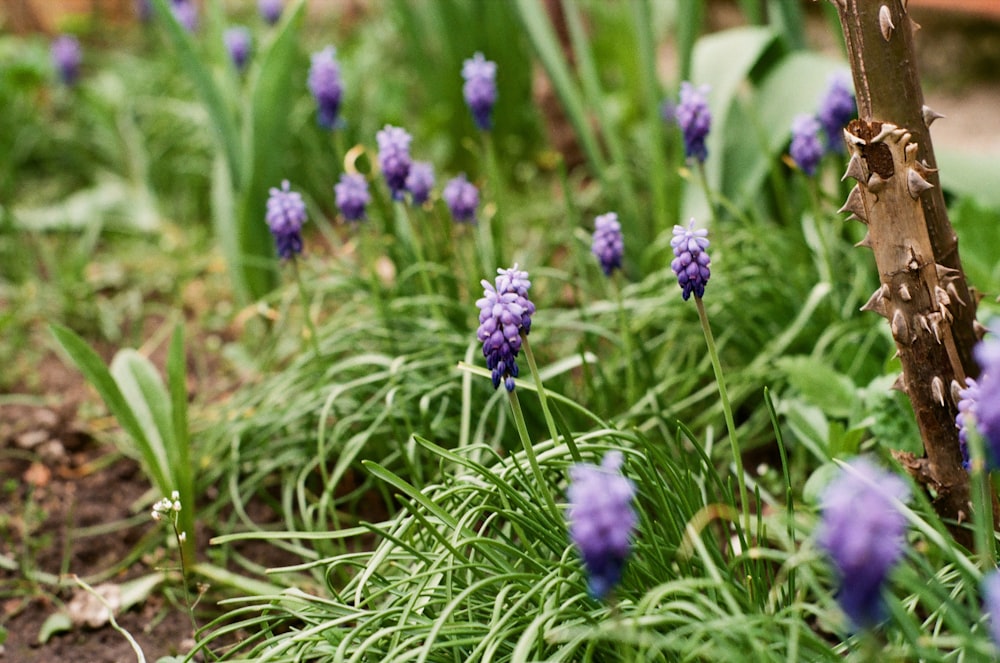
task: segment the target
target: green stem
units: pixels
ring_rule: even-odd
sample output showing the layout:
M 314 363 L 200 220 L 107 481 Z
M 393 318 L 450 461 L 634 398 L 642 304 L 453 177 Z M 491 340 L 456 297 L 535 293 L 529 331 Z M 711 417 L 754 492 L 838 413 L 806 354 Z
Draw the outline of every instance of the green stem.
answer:
M 486 155 L 489 182 L 491 186 L 495 210 L 490 219 L 485 217 L 479 229 L 483 246 L 483 254 L 482 259 L 491 261 L 495 265 L 503 264 L 501 247 L 502 235 L 500 231 L 500 224 L 505 206 L 505 195 L 503 178 L 496 152 L 495 146 L 490 132 L 482 132 L 484 148 Z M 483 263 L 488 273 L 490 264 Z
M 543 493 L 547 505 L 556 520 L 560 520 L 560 513 L 552 495 L 536 458 L 516 392 L 509 390 L 508 395 L 517 430 L 522 442 L 529 464 L 537 482 L 539 491 Z
M 637 399 L 637 378 L 633 356 L 633 343 L 626 313 L 622 291 L 617 278 L 613 278 L 612 281 L 616 296 L 618 309 L 620 329 L 626 366 L 626 386 L 627 402 L 634 403 Z
M 315 355 L 317 359 L 321 356 L 318 340 L 318 334 L 311 317 L 310 308 L 310 300 L 299 270 L 298 262 L 294 254 L 291 259 L 291 261 L 294 275 L 302 302 L 305 323 L 308 330 Z
M 715 222 L 718 217 L 716 211 L 716 203 L 715 196 L 709 184 L 706 169 L 703 162 L 698 161 L 697 166 L 697 170 L 699 174 L 699 182 L 705 195 L 709 207 L 710 217 L 710 221 Z
M 740 447 L 737 436 L 735 423 L 714 338 L 702 299 L 695 294 L 695 301 L 716 379 L 732 449 L 733 458 L 736 468 L 737 479 L 740 493 L 744 530 L 749 537 L 750 529 L 749 500 L 744 473 Z
M 983 571 L 996 568 L 993 507 L 990 491 L 990 474 L 987 470 L 985 452 L 982 438 L 972 426 L 966 425 L 970 457 L 970 475 L 975 547 Z
M 527 337 L 522 335 L 522 346 L 531 371 L 550 436 L 555 445 L 560 438 L 549 406 L 547 397 L 536 362 Z M 566 442 L 571 455 L 576 462 L 582 462 L 582 458 L 571 436 L 566 436 Z

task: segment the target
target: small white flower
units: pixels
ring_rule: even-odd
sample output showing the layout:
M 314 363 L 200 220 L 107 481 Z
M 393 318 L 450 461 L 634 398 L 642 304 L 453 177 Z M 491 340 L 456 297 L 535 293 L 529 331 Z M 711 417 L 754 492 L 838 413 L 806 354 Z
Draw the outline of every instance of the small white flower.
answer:
M 162 515 L 159 511 L 155 510 L 151 513 L 151 518 L 152 516 L 153 520 L 157 522 L 161 520 Z
M 171 492 L 171 500 L 176 501 L 178 501 L 180 496 L 179 491 L 175 490 Z
M 172 509 L 175 511 L 180 511 L 182 507 L 180 501 L 174 501 L 172 505 Z
M 178 535 L 178 541 L 182 543 L 186 541 L 186 533 L 185 531 L 181 531 Z

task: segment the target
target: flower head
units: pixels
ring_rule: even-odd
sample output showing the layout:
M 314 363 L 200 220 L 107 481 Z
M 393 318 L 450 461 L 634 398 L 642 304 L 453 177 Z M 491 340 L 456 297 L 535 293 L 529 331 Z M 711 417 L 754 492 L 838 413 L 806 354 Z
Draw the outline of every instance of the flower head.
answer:
M 347 221 L 358 221 L 365 218 L 365 208 L 371 199 L 367 181 L 363 175 L 344 173 L 334 188 L 336 205 Z
M 595 217 L 595 229 L 592 242 L 592 252 L 597 258 L 605 274 L 610 275 L 615 268 L 621 268 L 624 248 L 621 227 L 616 213 L 611 212 Z
M 683 291 L 682 296 L 686 301 L 692 292 L 699 298 L 703 297 L 705 286 L 710 277 L 710 258 L 706 250 L 710 243 L 707 237 L 707 229 L 694 229 L 694 219 L 691 219 L 688 229 L 676 224 L 673 229 L 673 237 L 670 242 L 675 258 L 671 263 L 671 267 L 678 279 L 679 284 Z
M 469 182 L 464 174 L 460 175 L 450 180 L 445 186 L 442 195 L 455 221 L 462 222 L 474 222 L 477 208 L 479 204 L 479 192 L 475 185 Z
M 819 122 L 814 116 L 802 114 L 796 117 L 791 125 L 792 137 L 789 151 L 792 158 L 800 169 L 808 176 L 814 175 L 817 167 L 824 153 L 824 149 L 819 137 L 821 127 Z
M 394 200 L 403 200 L 408 175 L 412 164 L 409 150 L 412 139 L 411 135 L 402 128 L 386 125 L 376 136 L 379 151 L 378 156 L 379 165 Z
M 83 56 L 80 44 L 75 36 L 64 34 L 56 38 L 51 45 L 51 54 L 52 60 L 61 81 L 68 86 L 74 85 L 78 79 Z
M 312 54 L 307 83 L 310 91 L 316 101 L 318 109 L 317 121 L 320 126 L 326 129 L 334 129 L 337 125 L 343 89 L 339 65 L 336 56 L 336 49 L 332 46 L 328 46 L 322 50 Z
M 287 259 L 302 252 L 301 228 L 307 217 L 305 204 L 300 194 L 290 190 L 288 180 L 283 180 L 281 188 L 270 188 L 270 196 L 267 202 L 266 221 L 275 240 L 278 253 L 282 259 Z
M 969 426 L 976 427 L 976 412 L 979 399 L 979 386 L 976 380 L 966 377 L 966 388 L 959 390 L 958 413 L 956 417 L 956 425 L 959 430 L 959 441 L 963 468 L 967 470 L 971 469 L 970 456 L 968 445 L 968 430 Z
M 476 52 L 473 58 L 465 60 L 463 64 L 462 75 L 465 80 L 463 87 L 463 96 L 471 111 L 477 127 L 481 130 L 487 131 L 492 128 L 491 114 L 497 98 L 496 75 L 497 68 L 496 63 L 485 59 L 481 52 Z
M 570 483 L 567 493 L 569 508 L 567 514 L 571 539 L 579 550 L 589 577 L 589 591 L 596 598 L 604 598 L 620 580 L 623 568 L 630 551 L 630 539 L 637 522 L 637 517 L 632 505 L 635 494 L 634 483 L 619 472 L 624 458 L 620 451 L 608 451 L 604 457 L 600 466 L 584 463 L 575 464 L 569 469 Z
M 527 272 L 521 271 L 516 263 L 511 269 L 499 269 L 494 285 L 483 279 L 484 296 L 476 302 L 480 310 L 477 337 L 483 344 L 483 354 L 492 373 L 492 381 L 495 389 L 503 382 L 507 391 L 513 391 L 515 386 L 514 378 L 518 376 L 519 371 L 516 361 L 522 342 L 522 334 L 527 335 L 530 330 L 531 315 L 536 311 L 534 305 L 527 297 L 527 292 L 530 287 Z
M 198 9 L 193 0 L 171 0 L 171 9 L 174 16 L 181 25 L 190 32 L 194 32 L 197 28 L 198 24 Z
M 906 502 L 909 498 L 909 489 L 898 476 L 882 470 L 866 458 L 857 457 L 824 490 L 822 498 L 822 519 L 817 536 L 818 543 L 827 553 L 841 581 L 838 597 L 839 604 L 856 627 L 873 627 L 883 616 L 882 588 L 886 579 L 903 555 L 906 518 L 896 505 L 895 500 Z
M 237 70 L 242 72 L 245 68 L 250 56 L 252 41 L 252 37 L 250 32 L 245 26 L 236 26 L 226 30 L 223 36 L 224 42 L 229 55 Z
M 283 0 L 259 0 L 258 9 L 261 16 L 269 25 L 275 25 L 280 18 L 283 8 Z
M 989 624 L 990 634 L 995 645 L 1000 646 L 1000 571 L 995 570 L 983 576 L 981 587 L 981 591 L 983 599 L 983 611 L 988 614 L 990 620 Z
M 839 73 L 831 76 L 828 80 L 828 88 L 820 102 L 817 118 L 821 124 L 826 137 L 827 151 L 842 153 L 844 148 L 843 130 L 856 113 L 856 100 L 845 74 Z
M 705 142 L 711 127 L 711 113 L 708 106 L 707 99 L 710 87 L 706 85 L 696 87 L 686 81 L 681 83 L 680 94 L 680 101 L 675 110 L 675 117 L 682 131 L 685 148 L 685 155 L 689 158 L 694 158 L 701 163 L 707 159 L 707 149 Z
M 991 337 L 980 342 L 973 348 L 973 354 L 981 369 L 978 383 L 978 392 L 974 412 L 976 428 L 983 438 L 989 469 L 995 469 L 1000 461 L 1000 341 L 997 337 L 1000 333 L 1000 324 L 995 320 L 990 326 Z
M 409 173 L 406 179 L 406 188 L 411 194 L 413 205 L 421 205 L 428 200 L 431 191 L 435 183 L 433 166 L 429 162 L 416 161 L 411 164 Z

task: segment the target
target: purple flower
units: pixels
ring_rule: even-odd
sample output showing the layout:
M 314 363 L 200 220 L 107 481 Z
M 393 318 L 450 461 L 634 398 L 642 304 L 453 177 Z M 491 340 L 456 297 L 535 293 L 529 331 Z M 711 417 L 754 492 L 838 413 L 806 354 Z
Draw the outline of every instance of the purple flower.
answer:
M 359 221 L 365 218 L 365 208 L 371 199 L 368 188 L 368 184 L 364 176 L 360 174 L 350 174 L 344 173 L 335 187 L 335 202 L 341 213 L 347 221 Z
M 197 28 L 198 24 L 198 11 L 197 7 L 192 0 L 171 0 L 171 6 L 172 12 L 179 23 L 190 32 L 194 32 Z
M 630 539 L 638 519 L 632 505 L 635 494 L 634 483 L 620 473 L 623 457 L 621 451 L 608 451 L 600 466 L 586 463 L 575 464 L 569 469 L 570 483 L 567 491 L 569 530 L 571 539 L 579 550 L 589 577 L 588 587 L 591 595 L 599 599 L 604 598 L 620 580 L 623 568 L 631 547 Z
M 673 229 L 673 237 L 670 242 L 675 258 L 671 263 L 671 267 L 678 279 L 679 284 L 683 291 L 682 296 L 687 301 L 692 292 L 699 298 L 703 297 L 705 286 L 710 277 L 710 259 L 706 250 L 709 245 L 707 237 L 707 229 L 694 229 L 694 219 L 691 220 L 687 229 L 676 224 Z
M 237 70 L 241 72 L 245 69 L 247 63 L 250 55 L 252 40 L 251 32 L 245 26 L 236 26 L 226 30 L 223 37 L 226 48 Z
M 408 132 L 401 128 L 389 125 L 385 125 L 384 129 L 378 132 L 376 136 L 379 152 L 378 157 L 379 165 L 394 200 L 403 200 L 408 175 L 412 164 L 409 149 L 412 138 Z
M 61 81 L 68 86 L 73 86 L 77 82 L 82 62 L 82 50 L 79 42 L 75 36 L 64 34 L 56 38 L 51 45 L 51 58 Z
M 270 25 L 276 24 L 280 18 L 283 8 L 283 0 L 259 0 L 258 7 L 261 17 Z
M 522 342 L 522 334 L 527 335 L 530 330 L 531 315 L 535 312 L 534 304 L 526 297 L 530 285 L 527 273 L 518 269 L 516 264 L 510 269 L 499 269 L 494 285 L 483 279 L 484 296 L 475 303 L 480 308 L 477 337 L 483 344 L 483 354 L 490 370 L 494 388 L 498 388 L 502 381 L 507 391 L 513 391 L 515 386 L 514 378 L 518 376 L 519 371 L 516 361 Z
M 1000 571 L 995 570 L 983 576 L 981 584 L 981 591 L 983 599 L 983 611 L 988 614 L 990 622 L 989 623 L 990 634 L 995 644 L 1000 647 Z
M 904 550 L 906 519 L 893 500 L 905 502 L 909 499 L 909 489 L 900 477 L 882 470 L 863 456 L 852 460 L 826 488 L 821 499 L 822 518 L 817 535 L 818 545 L 827 552 L 841 582 L 838 598 L 840 605 L 855 626 L 861 628 L 873 626 L 883 618 L 882 588 L 890 572 L 900 560 Z
M 824 149 L 819 137 L 819 132 L 821 128 L 819 121 L 813 116 L 803 114 L 796 117 L 791 125 L 792 137 L 789 151 L 792 158 L 801 170 L 808 176 L 814 175 L 817 167 L 824 153 Z
M 433 167 L 430 163 L 417 161 L 412 163 L 405 184 L 412 197 L 412 201 L 414 205 L 421 205 L 428 200 L 431 191 L 435 183 Z
M 290 190 L 288 180 L 283 180 L 281 189 L 275 188 L 270 188 L 270 196 L 267 202 L 266 221 L 275 240 L 278 253 L 282 259 L 287 259 L 302 252 L 301 228 L 307 217 L 305 204 L 300 194 Z
M 827 151 L 842 153 L 845 149 L 843 135 L 843 130 L 856 113 L 856 101 L 845 74 L 839 73 L 831 76 L 828 80 L 828 88 L 820 102 L 820 106 L 817 116 L 826 136 Z
M 455 221 L 460 222 L 474 222 L 476 210 L 479 203 L 479 192 L 475 185 L 467 181 L 465 174 L 461 174 L 448 182 L 444 188 L 442 195 Z
M 333 129 L 337 126 L 343 88 L 338 61 L 336 59 L 336 49 L 332 46 L 328 46 L 321 51 L 312 54 L 307 84 L 316 101 L 318 109 L 318 125 L 326 129 Z
M 705 85 L 696 88 L 689 81 L 681 82 L 680 93 L 680 101 L 675 110 L 676 120 L 682 131 L 685 147 L 685 153 L 688 158 L 694 158 L 700 162 L 704 162 L 707 157 L 707 148 L 705 144 L 705 140 L 711 128 L 711 113 L 708 106 L 707 97 L 710 87 Z
M 616 213 L 611 212 L 595 217 L 595 229 L 592 242 L 592 252 L 597 258 L 605 274 L 610 275 L 614 269 L 621 268 L 624 248 L 621 227 Z
M 979 386 L 975 379 L 966 377 L 966 388 L 959 390 L 958 413 L 956 417 L 956 425 L 959 430 L 959 442 L 963 468 L 970 471 L 970 455 L 968 447 L 968 426 L 976 427 L 976 412 L 979 399 Z
M 996 338 L 1000 331 L 999 321 L 993 321 L 990 326 L 992 337 L 977 344 L 972 351 L 981 369 L 978 384 L 979 389 L 974 410 L 975 420 L 977 430 L 984 440 L 988 469 L 995 469 L 1000 461 L 1000 341 Z
M 462 75 L 465 80 L 463 87 L 463 96 L 472 113 L 476 125 L 480 130 L 489 131 L 492 127 L 491 114 L 497 98 L 496 75 L 496 63 L 485 59 L 481 52 L 476 52 L 473 58 L 463 61 Z

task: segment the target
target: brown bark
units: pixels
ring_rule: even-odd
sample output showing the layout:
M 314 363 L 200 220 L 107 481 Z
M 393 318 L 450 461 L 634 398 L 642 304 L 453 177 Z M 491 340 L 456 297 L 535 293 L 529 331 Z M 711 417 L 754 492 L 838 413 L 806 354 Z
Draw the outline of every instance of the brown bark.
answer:
M 970 352 L 977 339 L 974 295 L 969 291 L 959 256 L 957 239 L 948 218 L 937 176 L 929 126 L 936 115 L 924 105 L 913 49 L 914 24 L 908 15 L 905 0 L 832 0 L 838 8 L 858 99 L 859 119 L 852 122 L 845 133 L 850 159 L 847 174 L 858 181 L 843 208 L 870 226 L 863 245 L 872 248 L 882 284 L 865 307 L 888 318 L 904 371 L 899 384 L 911 400 L 924 445 L 925 458 L 901 458 L 914 477 L 930 489 L 939 515 L 960 522 L 969 518 L 969 477 L 962 467 L 955 418 L 957 411 L 955 388 L 979 372 Z M 964 531 L 954 531 L 966 543 Z

